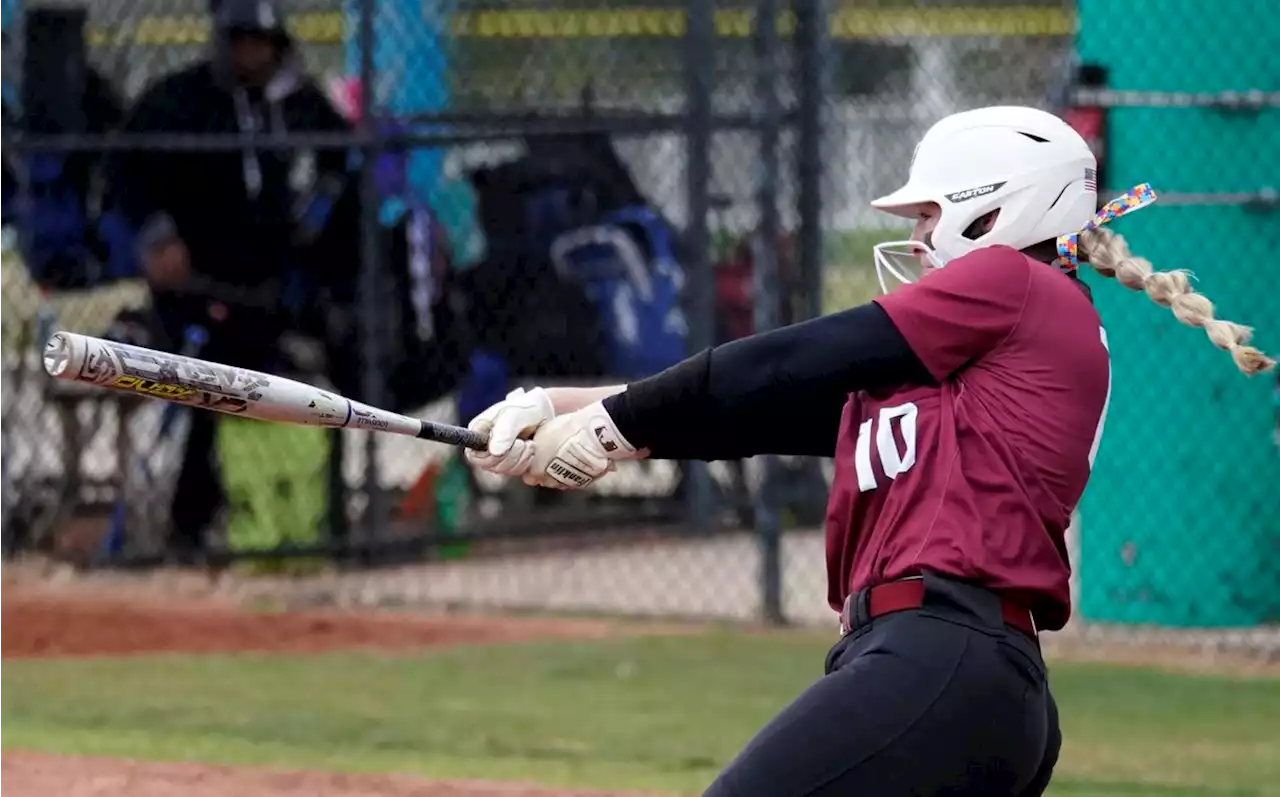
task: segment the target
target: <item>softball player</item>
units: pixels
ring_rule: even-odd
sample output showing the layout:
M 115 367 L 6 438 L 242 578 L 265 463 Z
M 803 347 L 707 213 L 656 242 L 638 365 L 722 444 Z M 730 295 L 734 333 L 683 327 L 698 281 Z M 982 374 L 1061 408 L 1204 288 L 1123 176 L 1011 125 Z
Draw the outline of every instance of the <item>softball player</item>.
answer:
M 835 474 L 825 519 L 829 602 L 840 615 L 842 637 L 826 658 L 826 674 L 762 729 L 705 793 L 725 797 L 812 795 L 1040 795 L 1051 777 L 1062 738 L 1036 635 L 1064 627 L 1070 612 L 1065 531 L 1091 472 L 1111 395 L 1106 331 L 1076 270 L 1080 262 L 1169 308 L 1181 323 L 1200 328 L 1248 375 L 1269 369 L 1275 362 L 1247 344 L 1249 329 L 1214 317 L 1212 305 L 1181 272 L 1157 272 L 1103 223 L 1156 199 L 1143 184 L 1097 211 L 1096 161 L 1085 141 L 1058 117 L 1026 107 L 990 107 L 949 116 L 932 127 L 917 146 L 907 184 L 872 205 L 916 222 L 912 239 L 876 247 L 875 260 L 886 294 L 869 304 L 709 349 L 653 377 L 622 387 L 517 391 L 476 418 L 471 427 L 491 433 L 490 450 L 471 456 L 476 466 L 559 490 L 585 487 L 628 458 L 729 459 L 769 453 L 835 457 Z

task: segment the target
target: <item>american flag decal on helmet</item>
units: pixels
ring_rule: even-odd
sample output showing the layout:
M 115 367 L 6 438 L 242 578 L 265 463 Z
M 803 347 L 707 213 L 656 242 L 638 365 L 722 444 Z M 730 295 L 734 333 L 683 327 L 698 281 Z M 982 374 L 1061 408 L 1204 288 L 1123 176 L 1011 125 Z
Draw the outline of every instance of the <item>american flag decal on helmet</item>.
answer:
M 1097 170 L 1092 168 L 1086 168 L 1084 180 L 1085 184 L 1085 189 L 1096 193 L 1098 189 L 1097 180 Z

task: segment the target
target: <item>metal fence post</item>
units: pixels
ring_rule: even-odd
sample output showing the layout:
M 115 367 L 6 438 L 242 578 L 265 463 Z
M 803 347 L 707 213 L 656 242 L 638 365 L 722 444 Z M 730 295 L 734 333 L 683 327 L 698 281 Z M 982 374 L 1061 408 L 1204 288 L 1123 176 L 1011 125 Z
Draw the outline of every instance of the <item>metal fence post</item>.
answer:
M 798 96 L 797 174 L 799 227 L 798 236 L 798 264 L 809 317 L 818 316 L 822 313 L 823 269 L 822 188 L 823 110 L 827 97 L 827 29 L 829 10 L 824 0 L 794 0 L 796 27 L 794 40 Z
M 361 383 L 365 402 L 384 407 L 384 327 L 381 307 L 383 278 L 381 253 L 378 191 L 376 183 L 376 162 L 381 150 L 375 115 L 377 111 L 375 99 L 377 78 L 374 56 L 375 36 L 375 0 L 360 0 L 359 37 L 360 108 L 358 130 L 361 141 L 360 197 L 361 201 L 360 226 L 359 329 L 362 357 Z M 387 498 L 382 488 L 377 453 L 377 435 L 367 434 L 364 447 L 365 461 L 364 489 L 367 501 L 364 514 L 365 538 L 375 544 L 385 540 L 389 517 Z
M 759 156 L 756 178 L 756 197 L 760 216 L 754 255 L 754 327 L 761 332 L 777 328 L 779 321 L 779 304 L 782 299 L 777 276 L 777 248 L 781 228 L 778 203 L 779 161 L 779 143 L 782 112 L 777 82 L 780 50 L 777 22 L 779 11 L 779 0 L 759 0 L 756 21 L 756 98 L 760 116 L 758 134 Z M 777 457 L 765 455 L 762 459 L 763 473 L 755 504 L 755 524 L 760 550 L 760 582 L 763 620 L 777 625 L 784 622 L 781 594 L 781 522 L 777 492 Z
M 688 4 L 688 25 L 685 38 L 687 127 L 686 136 L 688 165 L 686 179 L 689 218 L 686 233 L 690 254 L 687 305 L 690 350 L 696 352 L 714 344 L 714 287 L 709 243 L 708 218 L 710 210 L 711 148 L 713 117 L 714 48 L 715 44 L 714 5 L 706 0 L 691 0 Z M 712 519 L 713 501 L 711 477 L 706 464 L 701 462 L 684 462 L 683 466 L 691 524 L 700 531 L 709 531 Z
M 346 546 L 350 543 L 347 504 L 348 493 L 345 480 L 345 432 L 341 429 L 330 429 L 326 435 L 329 446 L 329 455 L 326 464 L 326 478 L 328 494 L 328 502 L 326 523 L 327 541 L 332 547 L 336 559 L 344 558 Z

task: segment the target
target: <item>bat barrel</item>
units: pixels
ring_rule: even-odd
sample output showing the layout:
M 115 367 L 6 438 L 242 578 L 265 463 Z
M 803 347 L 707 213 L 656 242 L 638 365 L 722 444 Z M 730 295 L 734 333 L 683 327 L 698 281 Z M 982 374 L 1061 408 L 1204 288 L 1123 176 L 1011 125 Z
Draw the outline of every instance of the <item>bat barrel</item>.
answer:
M 42 362 L 47 373 L 55 379 L 83 383 L 100 388 L 123 391 L 221 413 L 271 422 L 338 428 L 347 428 L 404 435 L 480 450 L 487 449 L 488 436 L 462 427 L 428 422 L 358 402 L 329 391 L 287 378 L 59 330 L 47 341 Z

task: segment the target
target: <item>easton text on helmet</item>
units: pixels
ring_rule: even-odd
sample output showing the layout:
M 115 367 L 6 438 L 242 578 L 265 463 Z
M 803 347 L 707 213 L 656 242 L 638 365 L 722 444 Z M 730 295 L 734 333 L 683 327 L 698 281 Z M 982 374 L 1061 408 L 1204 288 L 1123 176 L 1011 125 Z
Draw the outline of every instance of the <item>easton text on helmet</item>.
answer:
M 946 197 L 951 203 L 957 203 L 986 195 L 992 193 L 1005 185 L 1005 182 L 999 182 L 969 189 L 963 191 L 947 194 Z

